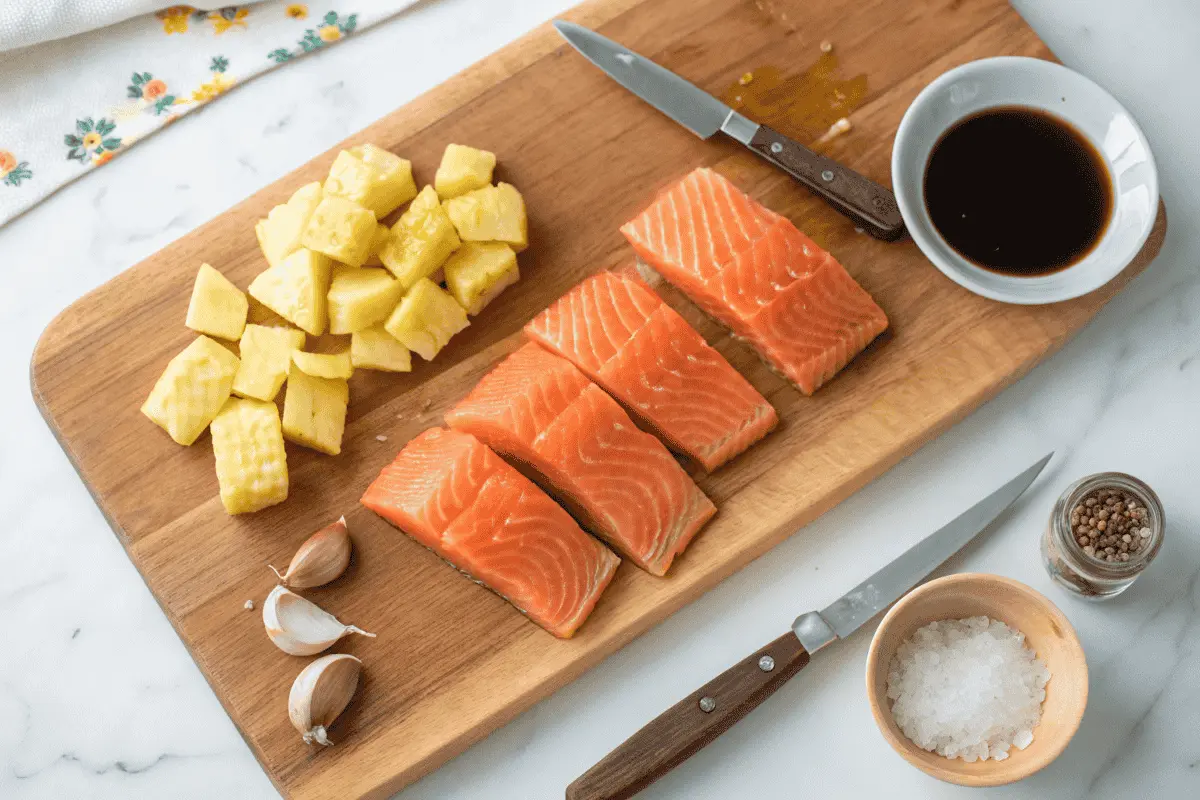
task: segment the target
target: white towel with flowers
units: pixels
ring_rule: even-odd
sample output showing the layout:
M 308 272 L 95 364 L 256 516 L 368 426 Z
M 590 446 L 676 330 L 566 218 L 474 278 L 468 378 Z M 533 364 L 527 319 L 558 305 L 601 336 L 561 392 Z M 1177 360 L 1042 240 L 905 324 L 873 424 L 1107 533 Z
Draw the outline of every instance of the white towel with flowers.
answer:
M 139 140 L 261 73 L 333 44 L 408 7 L 417 0 L 326 0 L 322 2 L 285 2 L 277 0 L 206 9 L 151 0 L 0 0 L 0 226 L 34 205 L 60 187 L 117 156 Z

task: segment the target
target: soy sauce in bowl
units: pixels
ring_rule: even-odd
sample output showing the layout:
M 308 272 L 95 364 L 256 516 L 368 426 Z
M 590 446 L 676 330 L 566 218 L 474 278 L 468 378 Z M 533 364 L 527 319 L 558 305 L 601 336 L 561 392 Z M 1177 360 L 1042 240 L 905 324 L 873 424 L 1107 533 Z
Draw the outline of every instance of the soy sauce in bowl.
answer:
M 1100 241 L 1111 217 L 1113 205 L 1112 181 L 1104 159 L 1084 136 L 1067 123 L 1041 110 L 1020 106 L 988 108 L 956 123 L 936 143 L 927 162 L 924 178 L 924 203 L 936 230 L 951 247 L 970 262 L 1001 274 L 1031 278 L 1055 272 L 1082 260 Z

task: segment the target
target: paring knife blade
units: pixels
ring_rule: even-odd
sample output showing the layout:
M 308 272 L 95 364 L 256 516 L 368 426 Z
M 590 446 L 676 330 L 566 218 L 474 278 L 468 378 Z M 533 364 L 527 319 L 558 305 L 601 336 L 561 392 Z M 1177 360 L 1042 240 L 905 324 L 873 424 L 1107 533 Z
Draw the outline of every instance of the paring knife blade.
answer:
M 1052 452 L 947 524 L 912 547 L 846 594 L 820 612 L 810 612 L 797 618 L 792 628 L 809 655 L 836 639 L 847 637 L 875 615 L 895 602 L 969 542 L 1017 499 L 1041 472 L 1052 457 Z
M 893 194 L 887 189 L 835 161 L 824 157 L 766 126 L 757 124 L 681 77 L 613 41 L 577 24 L 556 19 L 554 26 L 565 39 L 586 58 L 627 89 L 703 139 L 707 139 L 721 131 L 794 177 L 877 238 L 888 240 L 899 238 L 904 233 L 904 225 Z
M 707 745 L 766 699 L 810 662 L 811 655 L 835 640 L 847 636 L 899 598 L 984 530 L 1030 486 L 1052 457 L 1052 452 L 916 545 L 822 611 L 801 615 L 788 633 L 735 665 L 654 719 L 569 786 L 566 791 L 567 800 L 627 800 Z

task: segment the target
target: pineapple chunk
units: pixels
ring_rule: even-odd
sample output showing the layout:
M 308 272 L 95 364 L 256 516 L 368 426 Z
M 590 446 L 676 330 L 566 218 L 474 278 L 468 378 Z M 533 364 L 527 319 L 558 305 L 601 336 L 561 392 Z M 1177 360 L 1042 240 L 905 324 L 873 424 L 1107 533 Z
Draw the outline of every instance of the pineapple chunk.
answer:
M 302 247 L 277 265 L 266 270 L 254 279 L 248 290 L 250 295 L 282 317 L 312 335 L 322 335 L 327 323 L 327 297 L 331 275 L 331 262 L 326 256 Z
M 344 198 L 374 212 L 377 219 L 385 216 L 415 196 L 417 192 L 413 178 L 411 162 L 387 151 L 370 144 L 364 144 L 339 153 L 324 184 L 324 193 Z
M 349 396 L 348 383 L 343 379 L 329 379 L 311 376 L 302 371 L 293 363 L 288 375 L 282 422 L 284 436 L 290 441 L 330 455 L 336 455 L 340 453 Z
M 187 327 L 199 333 L 232 341 L 239 339 L 245 326 L 249 304 L 245 294 L 209 264 L 203 263 L 200 268 L 195 281 L 185 322 Z
M 497 242 L 466 242 L 445 264 L 445 279 L 450 292 L 471 317 L 476 315 L 506 288 L 515 283 L 520 277 L 515 253 L 509 245 Z
M 492 152 L 455 144 L 448 144 L 435 176 L 435 185 L 437 193 L 442 199 L 456 197 L 470 191 L 491 185 L 496 158 Z
M 334 354 L 327 354 L 309 353 L 297 349 L 292 352 L 291 356 L 293 364 L 306 374 L 313 377 L 333 379 L 348 379 L 352 375 L 353 367 L 349 350 Z
M 231 398 L 211 423 L 213 449 L 222 503 L 229 514 L 251 513 L 284 501 L 288 495 L 288 478 L 285 449 L 278 408 L 274 403 L 243 399 Z
M 352 333 L 350 355 L 354 368 L 370 369 L 397 372 L 411 372 L 411 355 L 409 350 L 389 333 L 381 324 Z
M 453 335 L 469 326 L 466 313 L 453 297 L 441 289 L 427 278 L 421 278 L 404 298 L 385 324 L 385 329 L 407 348 L 418 353 L 427 361 L 431 361 L 448 342 Z
M 511 245 L 517 253 L 527 247 L 527 219 L 523 198 L 513 186 L 502 182 L 495 186 L 485 187 L 446 201 L 444 206 L 461 239 L 465 241 L 500 241 Z
M 314 211 L 301 238 L 301 244 L 308 249 L 318 252 L 349 266 L 358 267 L 363 265 L 375 242 L 376 221 L 374 213 L 340 197 L 327 195 Z
M 259 221 L 255 228 L 260 246 L 269 265 L 274 266 L 301 246 L 301 238 L 311 216 L 323 197 L 321 183 L 314 182 L 302 187 L 294 193 L 287 203 L 277 206 L 270 211 L 267 218 Z
M 363 266 L 382 266 L 381 253 L 391 239 L 391 231 L 386 225 L 377 224 L 371 248 Z
M 290 328 L 270 327 L 248 324 L 240 340 L 241 363 L 233 382 L 232 393 L 240 397 L 268 401 L 274 400 L 286 377 L 291 361 L 292 350 L 304 347 L 306 338 L 304 332 Z
M 239 358 L 216 341 L 201 335 L 170 361 L 141 408 L 142 413 L 165 430 L 179 444 L 190 445 L 197 439 L 217 414 L 230 395 L 231 386 L 239 366 Z
M 452 223 L 441 206 L 436 204 L 426 212 L 420 210 L 424 205 L 421 200 L 425 192 L 434 193 L 428 186 L 393 227 L 391 241 L 381 254 L 382 262 L 399 280 L 407 291 L 420 279 L 431 275 L 461 243 Z
M 338 266 L 334 269 L 328 297 L 329 333 L 337 335 L 350 334 L 384 321 L 395 308 L 404 292 L 404 286 L 383 269 L 375 268 L 354 268 Z
M 422 216 L 440 208 L 441 202 L 433 186 L 426 185 L 416 197 L 401 216 L 400 221 L 410 226 Z

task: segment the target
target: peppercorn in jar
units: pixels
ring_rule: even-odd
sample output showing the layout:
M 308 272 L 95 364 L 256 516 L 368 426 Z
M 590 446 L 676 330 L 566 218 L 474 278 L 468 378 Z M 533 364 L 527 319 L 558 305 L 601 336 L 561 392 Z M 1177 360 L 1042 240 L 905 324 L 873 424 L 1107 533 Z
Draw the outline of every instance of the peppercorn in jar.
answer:
M 1101 600 L 1116 596 L 1129 587 L 1155 556 L 1162 543 L 1165 522 L 1162 506 L 1156 494 L 1142 481 L 1122 473 L 1109 472 L 1089 476 L 1071 485 L 1056 502 L 1041 543 L 1043 562 L 1051 577 L 1066 589 L 1086 599 Z

